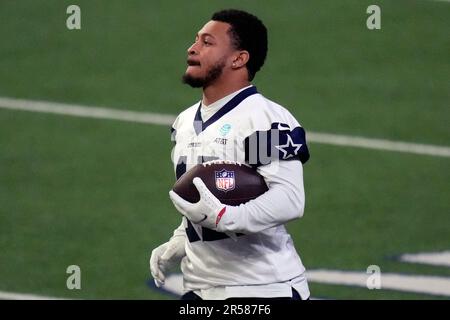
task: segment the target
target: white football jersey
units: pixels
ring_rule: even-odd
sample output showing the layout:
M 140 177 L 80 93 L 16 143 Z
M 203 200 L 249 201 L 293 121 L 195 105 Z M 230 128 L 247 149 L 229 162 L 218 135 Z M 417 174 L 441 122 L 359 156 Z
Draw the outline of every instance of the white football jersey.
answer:
M 212 160 L 229 160 L 251 165 L 264 176 L 264 169 L 276 163 L 290 163 L 294 161 L 299 169 L 298 182 L 303 193 L 302 164 L 310 158 L 305 139 L 305 132 L 295 118 L 283 107 L 267 99 L 256 91 L 256 87 L 250 86 L 239 91 L 213 114 L 203 121 L 200 102 L 183 111 L 177 118 L 172 127 L 172 140 L 175 144 L 172 155 L 177 178 L 197 164 Z M 182 262 L 185 290 L 198 290 L 221 286 L 245 286 L 273 284 L 288 281 L 302 275 L 305 269 L 289 235 L 283 225 L 288 219 L 285 212 L 272 212 L 259 219 L 259 210 L 253 210 L 254 216 L 250 219 L 242 219 L 232 227 L 233 223 L 229 223 L 231 229 L 238 234 L 237 240 L 233 240 L 224 233 L 211 230 L 195 224 L 183 217 L 183 225 L 188 240 L 186 244 L 186 256 Z M 266 197 L 267 208 L 281 199 L 271 199 Z M 286 203 L 285 207 L 287 211 L 298 210 Z M 290 175 L 289 171 L 279 170 L 283 175 Z M 258 198 L 249 202 L 258 203 Z M 247 204 L 239 206 L 245 208 Z

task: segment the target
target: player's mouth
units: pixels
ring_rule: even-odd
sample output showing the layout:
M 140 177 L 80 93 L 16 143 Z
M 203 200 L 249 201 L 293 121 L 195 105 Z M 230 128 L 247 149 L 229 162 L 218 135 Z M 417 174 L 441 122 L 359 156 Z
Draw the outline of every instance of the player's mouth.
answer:
M 187 59 L 187 62 L 188 66 L 200 66 L 200 62 L 195 60 L 189 59 Z

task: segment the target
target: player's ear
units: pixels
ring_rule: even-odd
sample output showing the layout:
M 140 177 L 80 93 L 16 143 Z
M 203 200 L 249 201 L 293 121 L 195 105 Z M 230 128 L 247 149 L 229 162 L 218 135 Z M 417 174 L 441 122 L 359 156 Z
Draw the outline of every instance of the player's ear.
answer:
M 248 51 L 244 50 L 238 52 L 233 61 L 232 66 L 235 69 L 240 68 L 246 65 L 249 60 L 250 56 Z

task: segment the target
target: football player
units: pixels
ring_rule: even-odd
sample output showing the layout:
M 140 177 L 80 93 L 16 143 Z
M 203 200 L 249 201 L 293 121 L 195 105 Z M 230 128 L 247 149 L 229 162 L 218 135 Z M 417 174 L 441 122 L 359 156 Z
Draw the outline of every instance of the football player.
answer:
M 175 144 L 172 154 L 177 179 L 196 164 L 216 159 L 235 161 L 253 166 L 264 178 L 269 190 L 257 198 L 239 206 L 226 206 L 213 196 L 201 179 L 195 178 L 194 183 L 201 196 L 199 203 L 189 203 L 171 190 L 169 194 L 175 207 L 182 215 L 182 221 L 169 240 L 152 251 L 150 262 L 151 273 L 157 285 L 163 285 L 166 271 L 174 265 L 181 263 L 185 293 L 181 299 L 275 298 L 306 300 L 310 294 L 303 264 L 285 227 L 285 223 L 303 216 L 305 201 L 303 178 L 303 165 L 309 157 L 304 130 L 288 110 L 263 96 L 251 82 L 264 63 L 267 52 L 267 30 L 263 23 L 254 15 L 238 10 L 223 10 L 213 14 L 212 18 L 198 31 L 193 44 L 187 49 L 187 68 L 182 81 L 194 88 L 202 88 L 202 99 L 181 113 L 176 119 L 172 128 L 172 139 Z

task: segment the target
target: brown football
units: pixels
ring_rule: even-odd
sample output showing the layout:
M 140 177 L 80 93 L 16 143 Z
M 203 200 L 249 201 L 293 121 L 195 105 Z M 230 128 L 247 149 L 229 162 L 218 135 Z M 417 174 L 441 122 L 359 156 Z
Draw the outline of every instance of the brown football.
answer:
M 265 193 L 268 189 L 263 177 L 254 169 L 246 165 L 235 162 L 217 160 L 198 164 L 185 173 L 177 180 L 172 189 L 180 196 L 187 201 L 194 203 L 199 201 L 200 197 L 198 192 L 192 181 L 196 177 L 201 178 L 210 191 L 224 204 L 235 206 L 249 201 Z

